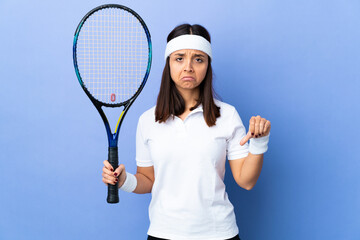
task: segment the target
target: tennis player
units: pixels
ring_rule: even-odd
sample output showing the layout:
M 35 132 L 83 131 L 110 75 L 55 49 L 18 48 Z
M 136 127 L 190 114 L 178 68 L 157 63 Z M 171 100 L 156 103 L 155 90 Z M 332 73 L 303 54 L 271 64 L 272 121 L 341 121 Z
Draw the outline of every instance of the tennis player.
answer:
M 253 188 L 259 177 L 263 162 L 263 155 L 267 151 L 271 125 L 269 121 L 259 116 L 251 116 L 248 134 L 235 107 L 214 98 L 211 61 L 212 61 L 211 40 L 208 31 L 200 25 L 183 24 L 173 29 L 168 36 L 165 54 L 165 65 L 156 105 L 141 115 L 138 122 L 136 141 L 136 155 L 137 171 L 136 175 L 126 172 L 123 163 L 115 171 L 108 162 L 104 160 L 103 179 L 104 184 L 114 184 L 118 182 L 121 190 L 140 194 L 152 192 L 152 197 L 149 209 L 150 226 L 148 230 L 148 240 L 158 239 L 211 240 L 240 239 L 233 204 L 229 201 L 224 182 L 226 156 L 234 178 L 240 187 L 249 190 Z

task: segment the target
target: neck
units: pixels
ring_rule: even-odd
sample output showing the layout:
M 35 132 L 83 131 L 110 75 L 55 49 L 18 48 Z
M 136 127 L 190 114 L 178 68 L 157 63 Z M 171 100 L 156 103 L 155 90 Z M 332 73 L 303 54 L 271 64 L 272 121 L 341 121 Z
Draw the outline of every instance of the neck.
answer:
M 197 102 L 196 100 L 199 98 L 199 88 L 195 88 L 197 89 L 178 89 L 185 102 L 185 111 L 189 111 L 191 107 L 195 106 Z

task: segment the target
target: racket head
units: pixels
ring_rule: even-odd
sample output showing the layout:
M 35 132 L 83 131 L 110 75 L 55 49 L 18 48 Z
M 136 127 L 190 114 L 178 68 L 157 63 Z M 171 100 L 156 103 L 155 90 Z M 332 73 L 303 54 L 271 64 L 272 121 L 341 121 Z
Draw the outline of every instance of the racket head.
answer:
M 113 4 L 107 4 L 95 8 L 83 17 L 76 30 L 74 38 L 73 49 L 73 58 L 75 70 L 80 84 L 86 93 L 95 105 L 111 107 L 123 106 L 129 103 L 138 96 L 145 84 L 149 74 L 151 65 L 152 51 L 151 40 L 149 31 L 145 23 L 142 19 L 136 12 L 129 8 L 121 5 Z

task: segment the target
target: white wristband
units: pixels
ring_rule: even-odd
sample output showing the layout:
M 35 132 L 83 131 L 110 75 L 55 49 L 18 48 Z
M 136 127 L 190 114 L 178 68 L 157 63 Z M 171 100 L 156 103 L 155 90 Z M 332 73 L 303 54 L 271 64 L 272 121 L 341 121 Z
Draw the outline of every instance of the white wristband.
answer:
M 263 137 L 257 138 L 251 138 L 250 141 L 249 148 L 249 152 L 252 154 L 261 154 L 265 153 L 268 149 L 268 145 L 270 133 L 268 135 Z
M 135 176 L 136 175 L 134 175 L 130 173 L 126 172 L 126 179 L 124 183 L 120 188 L 122 190 L 128 192 L 133 192 L 135 189 L 137 185 L 137 180 Z

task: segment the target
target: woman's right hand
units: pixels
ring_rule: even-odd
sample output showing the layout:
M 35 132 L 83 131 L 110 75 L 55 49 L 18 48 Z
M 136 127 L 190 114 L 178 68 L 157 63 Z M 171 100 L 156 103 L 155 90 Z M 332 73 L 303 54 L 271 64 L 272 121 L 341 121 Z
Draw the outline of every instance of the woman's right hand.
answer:
M 106 160 L 102 163 L 104 163 L 103 171 L 102 176 L 103 176 L 102 180 L 106 185 L 110 184 L 115 185 L 117 181 L 118 183 L 119 181 L 118 187 L 120 188 L 124 183 L 126 178 L 126 174 L 125 167 L 123 164 L 120 164 L 118 168 L 114 170 L 110 163 Z

